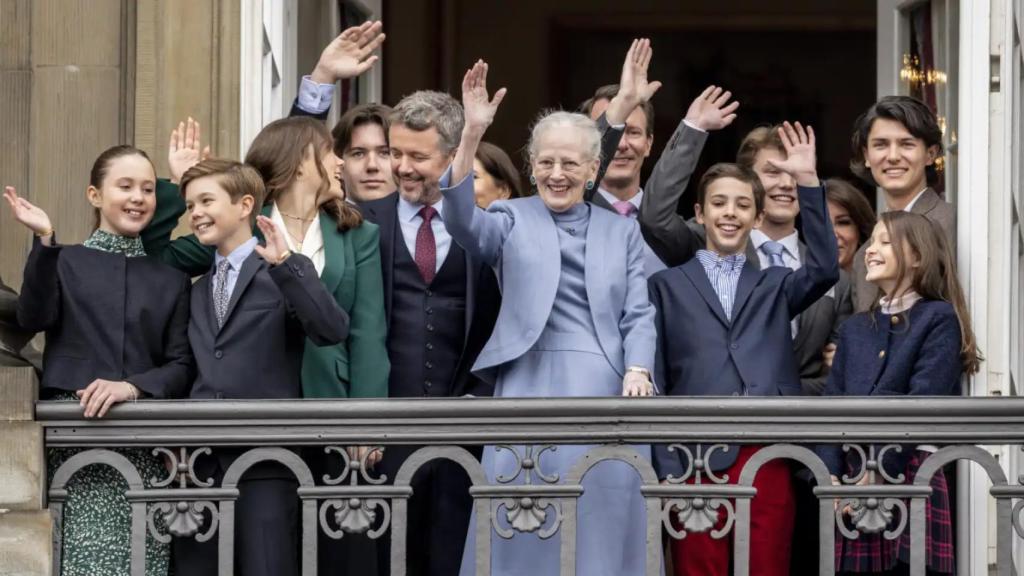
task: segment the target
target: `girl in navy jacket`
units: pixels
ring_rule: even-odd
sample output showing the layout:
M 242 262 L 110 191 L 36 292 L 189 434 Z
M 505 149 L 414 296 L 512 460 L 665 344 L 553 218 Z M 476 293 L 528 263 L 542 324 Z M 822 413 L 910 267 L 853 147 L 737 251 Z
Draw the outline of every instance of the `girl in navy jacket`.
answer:
M 842 327 L 825 395 L 877 396 L 959 396 L 961 375 L 978 372 L 980 360 L 963 294 L 957 278 L 952 251 L 944 235 L 931 221 L 917 214 L 897 211 L 883 214 L 876 225 L 865 254 L 866 279 L 880 288 L 884 296 L 869 311 L 851 317 Z M 906 574 L 909 562 L 909 529 L 905 529 L 899 538 L 890 541 L 879 534 L 861 534 L 857 540 L 848 540 L 837 534 L 837 572 Z M 932 494 L 927 503 L 926 557 L 929 574 L 954 572 L 953 539 L 946 482 L 941 468 L 931 480 Z M 900 452 L 892 448 L 879 455 L 887 475 L 895 478 L 903 473 L 909 485 L 928 452 L 905 445 Z M 818 450 L 837 483 L 841 473 L 855 476 L 861 468 L 861 456 L 855 449 L 844 454 L 838 445 L 823 446 Z M 881 475 L 866 474 L 862 483 L 873 477 L 882 483 Z
M 29 331 L 46 331 L 40 398 L 44 400 L 70 400 L 81 404 L 85 418 L 103 417 L 113 404 L 144 398 L 172 398 L 185 396 L 194 372 L 186 331 L 189 317 L 189 278 L 145 254 L 139 234 L 154 215 L 156 174 L 146 153 L 131 146 L 115 146 L 100 154 L 93 167 L 86 196 L 96 211 L 96 229 L 82 245 L 58 245 L 47 213 L 20 197 L 13 187 L 5 187 L 4 195 L 16 219 L 34 233 L 35 239 L 26 266 L 17 312 L 18 322 Z M 119 472 L 108 466 L 88 466 L 70 479 L 63 521 L 63 549 L 60 560 L 62 575 L 117 576 L 129 573 L 130 507 L 123 493 L 129 488 Z M 116 450 L 131 462 L 143 479 L 162 478 L 167 474 L 157 459 L 143 449 Z M 146 575 L 167 574 L 168 548 L 148 537 Z M 75 451 L 54 448 L 47 453 L 50 477 Z

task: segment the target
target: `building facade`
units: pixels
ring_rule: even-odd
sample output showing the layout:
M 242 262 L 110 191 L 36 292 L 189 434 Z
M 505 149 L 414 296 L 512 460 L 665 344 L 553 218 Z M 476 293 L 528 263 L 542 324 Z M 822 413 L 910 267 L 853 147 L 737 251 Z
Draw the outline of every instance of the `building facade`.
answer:
M 544 105 L 572 106 L 593 80 L 559 62 L 573 53 L 557 36 L 566 30 L 577 38 L 638 34 L 697 34 L 701 28 L 806 34 L 850 34 L 851 43 L 874 38 L 874 49 L 848 64 L 833 62 L 827 72 L 841 79 L 875 69 L 874 95 L 913 94 L 932 105 L 945 125 L 944 191 L 958 215 L 958 261 L 985 364 L 966 386 L 972 396 L 1018 396 L 1024 375 L 1024 0 L 878 0 L 866 9 L 867 2 L 780 2 L 775 6 L 740 0 L 688 3 L 651 0 L 633 2 L 630 11 L 612 2 L 518 2 L 510 18 L 487 16 L 486 3 L 449 0 L 0 0 L 0 179 L 49 212 L 62 242 L 80 242 L 90 231 L 92 216 L 83 199 L 90 162 L 106 147 L 126 141 L 147 150 L 164 175 L 170 129 L 189 115 L 199 120 L 215 155 L 239 159 L 263 125 L 288 113 L 300 77 L 312 69 L 322 47 L 345 26 L 383 17 L 388 37 L 380 64 L 365 76 L 339 87 L 331 118 L 347 103 L 374 101 L 394 102 L 416 87 L 456 90 L 460 73 L 478 46 L 502 43 L 492 59 L 525 69 L 509 74 L 509 88 L 520 93 L 509 105 L 512 121 L 496 129 L 510 151 L 524 138 L 526 121 Z M 50 517 L 46 510 L 42 428 L 33 421 L 34 386 L 30 369 L 0 369 L 0 574 L 49 574 Z M 976 467 L 961 464 L 958 501 L 961 574 L 984 574 L 995 558 L 995 520 L 984 474 Z M 31 238 L 5 214 L 0 219 L 0 275 L 17 289 Z M 1010 479 L 1024 472 L 1018 447 L 993 447 L 993 451 Z M 849 132 L 822 139 L 839 165 Z M 807 109 L 781 95 L 775 114 Z M 691 86 L 683 81 L 678 95 L 667 87 L 667 99 L 686 103 Z M 1024 551 L 1015 540 L 1015 565 L 1024 567 Z M 699 62 L 685 71 L 694 77 L 707 73 Z M 835 105 L 862 109 L 862 99 Z M 760 81 L 765 94 L 773 94 L 770 82 Z

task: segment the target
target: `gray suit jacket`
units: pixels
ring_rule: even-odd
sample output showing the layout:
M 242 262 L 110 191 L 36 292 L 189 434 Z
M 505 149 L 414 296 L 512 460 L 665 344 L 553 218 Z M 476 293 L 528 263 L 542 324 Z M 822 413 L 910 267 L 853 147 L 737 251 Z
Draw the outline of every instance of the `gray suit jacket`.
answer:
M 956 212 L 953 205 L 944 201 L 933 189 L 927 188 L 911 209 L 911 212 L 922 215 L 934 222 L 945 232 L 948 241 L 955 254 L 956 240 Z M 880 296 L 878 288 L 874 285 L 866 281 L 866 269 L 864 261 L 864 256 L 869 242 L 865 241 L 856 254 L 853 261 L 853 304 L 856 312 L 863 312 L 869 310 L 873 303 L 877 302 Z
M 645 210 L 649 202 L 648 197 L 671 195 L 665 189 L 672 191 L 677 190 L 676 201 L 685 189 L 699 159 L 702 148 L 708 133 L 689 127 L 681 120 L 662 153 L 644 187 L 644 199 L 641 204 L 640 213 Z M 622 128 L 613 128 L 608 123 L 603 113 L 597 121 L 598 127 L 602 134 L 601 147 L 601 161 L 596 182 L 600 182 L 615 153 L 623 132 Z M 591 190 L 585 192 L 584 199 L 596 206 L 615 212 L 614 207 L 599 193 L 597 184 Z M 670 266 L 674 265 L 666 260 L 650 241 L 644 232 L 645 239 L 650 247 Z
M 41 353 L 30 343 L 34 333 L 24 330 L 17 321 L 17 310 L 18 294 L 0 280 L 0 366 L 10 366 L 21 367 L 30 365 L 34 366 L 37 370 L 41 370 Z
M 561 276 L 561 263 L 556 226 L 547 207 L 538 196 L 495 202 L 485 211 L 475 206 L 472 179 L 468 177 L 456 185 L 448 188 L 449 171 L 441 180 L 445 200 L 443 218 L 450 235 L 472 256 L 495 268 L 504 295 L 493 333 L 478 357 L 473 369 L 484 378 L 494 381 L 494 368 L 521 356 L 530 349 L 540 336 L 550 315 Z M 655 349 L 654 308 L 649 302 L 643 262 L 642 236 L 635 222 L 607 210 L 591 210 L 586 240 L 585 275 L 591 318 L 601 347 L 610 364 L 622 376 L 626 365 L 645 367 L 653 372 Z

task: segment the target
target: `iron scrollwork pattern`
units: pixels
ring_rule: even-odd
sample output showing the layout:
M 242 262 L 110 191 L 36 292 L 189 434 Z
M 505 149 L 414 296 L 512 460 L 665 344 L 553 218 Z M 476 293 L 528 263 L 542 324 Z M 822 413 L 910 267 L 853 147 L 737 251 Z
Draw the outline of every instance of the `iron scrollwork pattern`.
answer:
M 673 444 L 668 447 L 669 452 L 683 452 L 686 456 L 686 468 L 681 476 L 668 475 L 666 482 L 670 485 L 678 485 L 708 486 L 708 490 L 694 489 L 692 496 L 665 498 L 662 510 L 662 521 L 666 531 L 675 539 L 682 539 L 691 533 L 708 533 L 712 538 L 720 539 L 726 536 L 731 530 L 735 521 L 735 507 L 730 500 L 719 495 L 721 488 L 729 482 L 728 474 L 718 475 L 707 465 L 711 456 L 716 451 L 728 452 L 729 448 L 726 444 L 714 444 L 707 447 L 697 444 L 695 454 L 689 445 Z M 713 529 L 722 519 L 721 514 L 725 514 L 722 527 L 718 529 Z M 711 482 L 706 484 L 705 479 Z
M 379 538 L 389 527 L 391 520 L 391 509 L 389 500 L 383 495 L 367 495 L 356 492 L 345 498 L 331 498 L 323 501 L 320 508 L 319 521 L 324 532 L 333 539 L 340 539 L 346 534 L 365 534 L 372 539 Z M 371 476 L 367 462 L 377 448 L 370 449 L 359 458 L 352 458 L 346 449 L 336 446 L 328 446 L 324 448 L 326 454 L 336 453 L 342 460 L 342 469 L 337 477 L 323 476 L 323 482 L 329 486 L 339 486 L 347 480 L 354 491 L 360 489 L 360 479 L 369 487 L 383 485 L 388 478 L 383 474 L 378 477 Z M 331 509 L 334 510 L 333 519 L 338 529 L 333 528 L 328 520 Z M 381 515 L 380 525 L 376 528 L 372 528 L 378 517 L 378 510 Z M 339 492 L 347 492 L 342 487 Z

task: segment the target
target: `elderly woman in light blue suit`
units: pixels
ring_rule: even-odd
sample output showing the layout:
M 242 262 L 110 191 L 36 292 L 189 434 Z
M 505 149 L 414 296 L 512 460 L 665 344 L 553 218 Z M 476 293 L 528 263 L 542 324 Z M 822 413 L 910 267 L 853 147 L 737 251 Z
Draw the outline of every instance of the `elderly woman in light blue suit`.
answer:
M 594 122 L 581 114 L 554 112 L 542 117 L 533 128 L 529 149 L 532 174 L 539 195 L 494 203 L 485 211 L 475 206 L 471 174 L 474 151 L 504 94 L 503 88 L 488 102 L 485 63 L 479 62 L 467 74 L 462 87 L 466 121 L 461 146 L 445 183 L 443 219 L 450 234 L 465 250 L 496 268 L 504 298 L 494 331 L 472 369 L 495 384 L 496 397 L 641 396 L 653 394 L 650 371 L 653 367 L 656 337 L 644 274 L 643 243 L 637 222 L 583 203 L 584 188 L 593 185 L 598 170 L 600 136 Z M 639 476 L 628 464 L 604 461 L 585 475 L 577 520 L 577 573 L 589 576 L 643 574 L 646 557 L 645 516 Z M 560 536 L 540 540 L 536 533 L 517 533 L 510 541 L 492 535 L 492 575 L 558 575 Z M 486 447 L 482 463 L 492 483 L 498 476 L 515 477 L 528 447 L 513 448 Z M 559 446 L 555 451 L 532 451 L 541 473 L 563 477 L 589 446 Z M 472 527 L 463 558 L 462 575 L 475 574 L 475 541 Z M 650 459 L 650 446 L 635 446 L 644 458 Z M 550 525 L 555 514 L 549 512 L 544 526 Z M 498 522 L 509 527 L 503 513 Z M 523 483 L 523 473 L 514 482 Z

